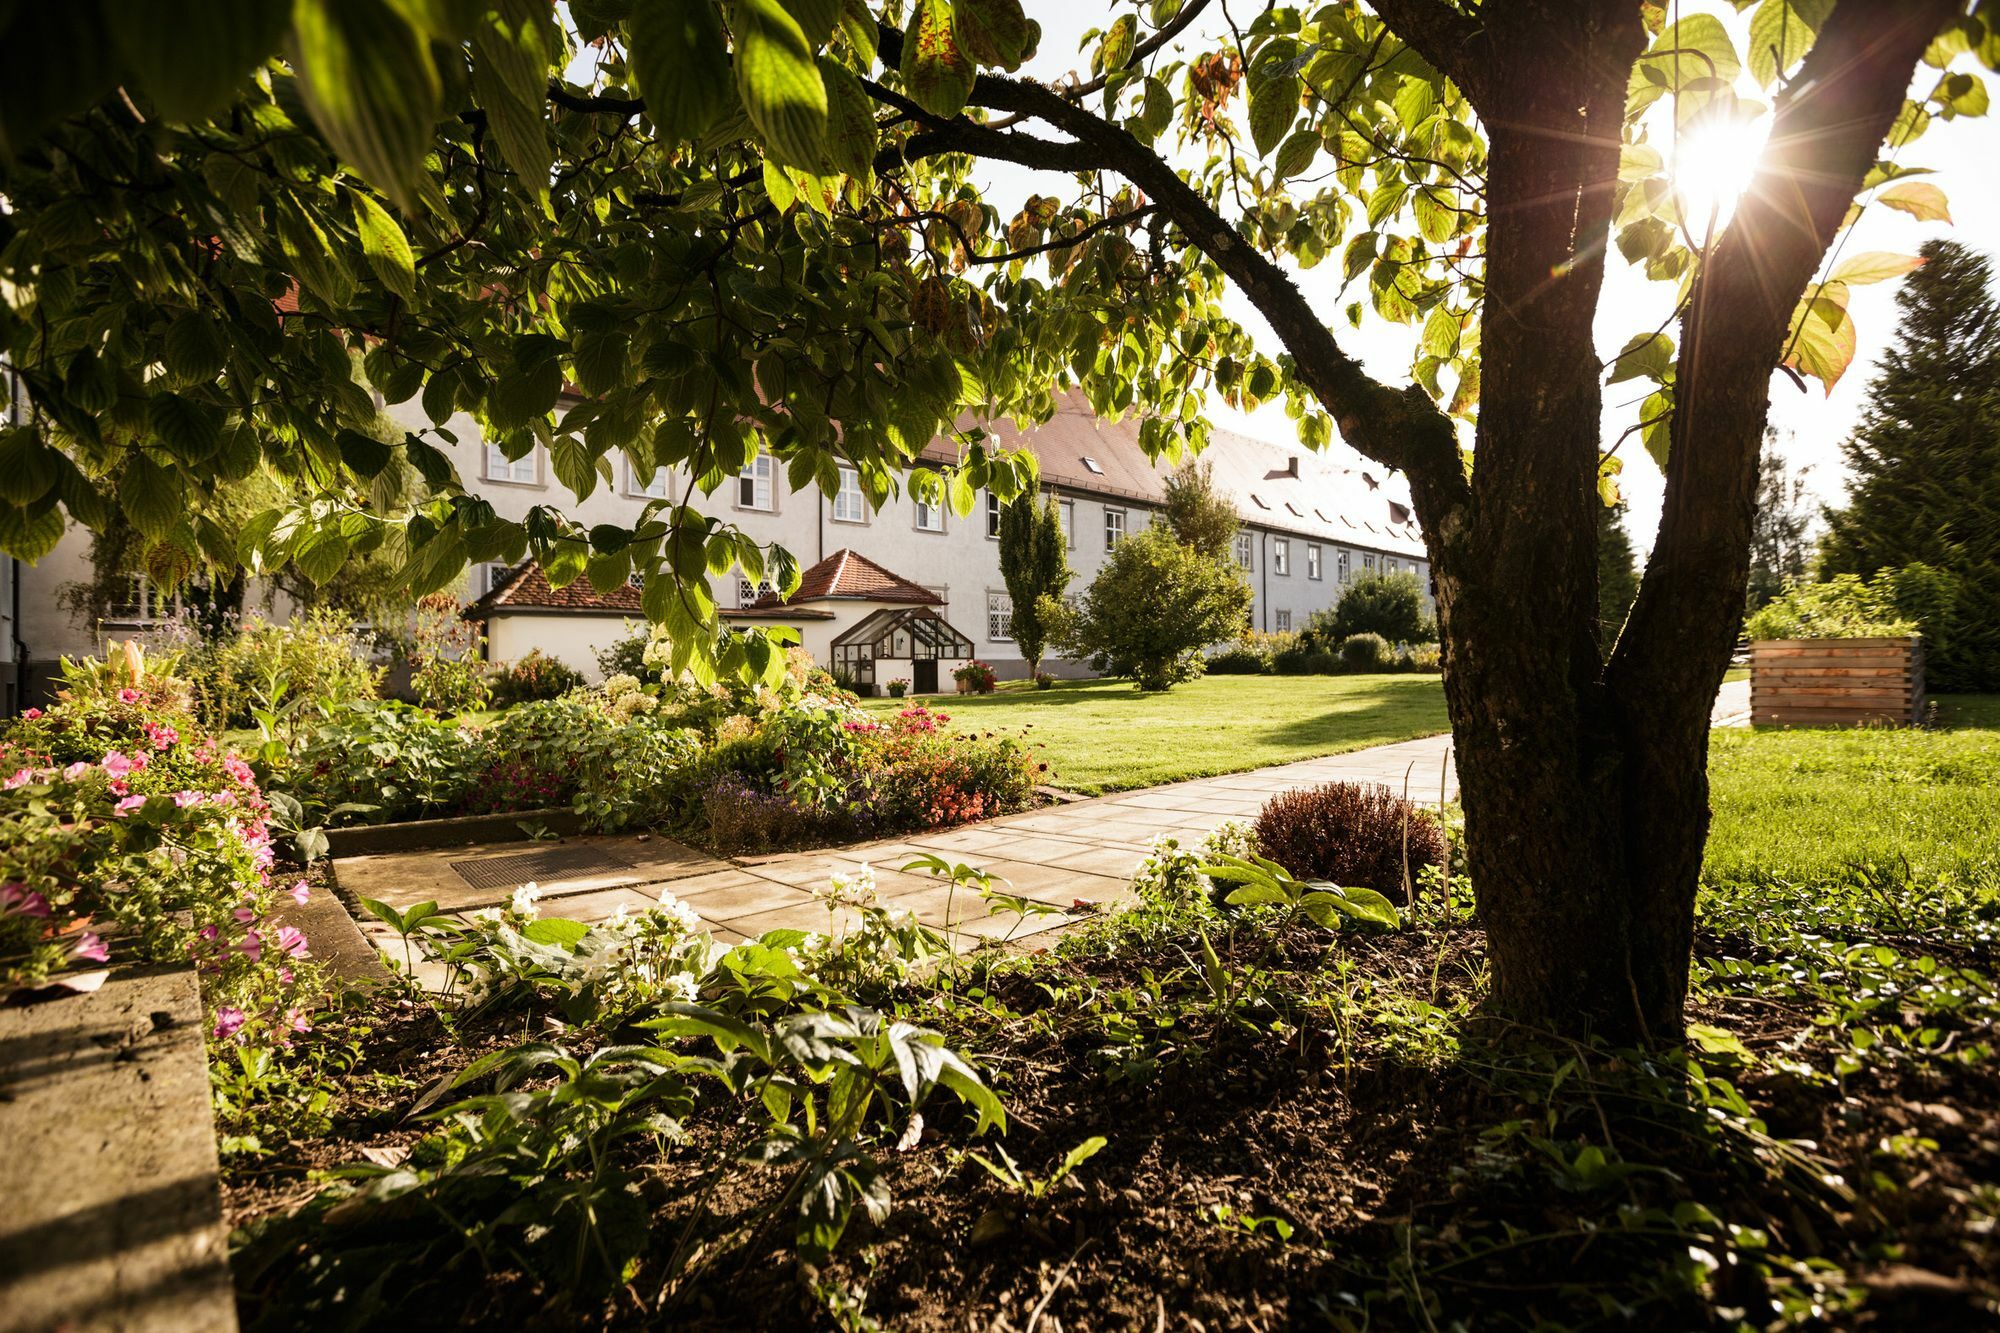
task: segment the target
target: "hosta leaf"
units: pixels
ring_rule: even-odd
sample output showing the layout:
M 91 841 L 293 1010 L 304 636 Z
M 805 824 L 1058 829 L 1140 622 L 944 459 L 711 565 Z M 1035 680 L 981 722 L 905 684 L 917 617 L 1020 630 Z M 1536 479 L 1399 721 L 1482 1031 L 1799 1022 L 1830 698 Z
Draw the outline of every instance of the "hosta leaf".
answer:
M 826 91 L 810 46 L 799 26 L 778 0 L 738 0 L 735 10 L 735 68 L 737 87 L 747 115 L 762 137 L 768 151 L 782 163 L 808 171 L 818 171 L 824 154 L 828 112 Z
M 959 47 L 952 28 L 952 8 L 948 0 L 917 0 L 905 33 L 901 73 L 911 96 L 925 109 L 941 117 L 954 117 L 963 109 L 977 71 L 971 58 Z
M 402 11 L 383 0 L 295 0 L 288 50 L 308 112 L 329 143 L 362 177 L 384 191 L 408 213 L 416 209 L 416 178 L 433 140 L 442 83 L 430 56 L 428 36 L 414 28 Z
M 695 140 L 730 109 L 735 100 L 725 36 L 715 7 L 706 0 L 638 0 L 628 23 L 631 76 L 662 136 L 671 141 Z

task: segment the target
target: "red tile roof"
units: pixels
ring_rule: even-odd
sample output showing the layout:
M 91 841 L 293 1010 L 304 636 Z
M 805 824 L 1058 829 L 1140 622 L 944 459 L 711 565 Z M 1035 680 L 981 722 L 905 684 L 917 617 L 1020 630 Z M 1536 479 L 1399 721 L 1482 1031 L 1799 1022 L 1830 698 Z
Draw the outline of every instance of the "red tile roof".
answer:
M 641 590 L 627 582 L 605 594 L 598 594 L 586 578 L 578 578 L 559 590 L 552 587 L 538 561 L 529 560 L 511 570 L 504 580 L 465 609 L 466 619 L 483 620 L 496 613 L 545 611 L 630 616 L 643 615 Z
M 782 599 L 774 592 L 768 592 L 753 602 L 747 610 L 758 612 L 823 600 L 848 599 L 942 606 L 943 600 L 929 590 L 890 571 L 852 550 L 843 548 L 805 571 L 799 589 L 788 599 Z

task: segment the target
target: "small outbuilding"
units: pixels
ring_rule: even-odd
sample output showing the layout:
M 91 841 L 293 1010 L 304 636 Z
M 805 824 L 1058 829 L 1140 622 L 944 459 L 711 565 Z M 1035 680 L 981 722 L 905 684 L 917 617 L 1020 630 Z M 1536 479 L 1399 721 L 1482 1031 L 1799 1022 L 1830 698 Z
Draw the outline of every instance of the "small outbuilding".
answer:
M 597 655 L 645 623 L 640 588 L 629 583 L 600 594 L 582 577 L 559 589 L 552 587 L 539 563 L 530 558 L 506 573 L 482 596 L 465 608 L 464 618 L 482 624 L 486 640 L 486 657 L 495 662 L 514 662 L 536 650 L 577 670 L 593 683 L 603 678 Z

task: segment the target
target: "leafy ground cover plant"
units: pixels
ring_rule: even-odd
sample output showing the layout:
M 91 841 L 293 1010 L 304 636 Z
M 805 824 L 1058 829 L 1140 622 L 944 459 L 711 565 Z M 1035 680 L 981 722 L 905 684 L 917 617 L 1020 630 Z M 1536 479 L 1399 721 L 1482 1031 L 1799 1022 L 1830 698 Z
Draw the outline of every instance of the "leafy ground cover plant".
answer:
M 498 708 L 530 700 L 550 700 L 584 687 L 587 683 L 582 673 L 558 659 L 545 655 L 537 648 L 518 660 L 503 665 L 494 672 L 492 702 Z

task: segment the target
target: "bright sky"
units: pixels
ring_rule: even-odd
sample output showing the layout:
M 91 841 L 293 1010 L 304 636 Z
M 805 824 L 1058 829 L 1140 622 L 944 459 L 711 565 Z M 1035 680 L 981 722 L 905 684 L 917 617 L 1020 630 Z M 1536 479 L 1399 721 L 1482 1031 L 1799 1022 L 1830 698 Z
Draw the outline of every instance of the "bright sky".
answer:
M 1921 222 L 1893 209 L 1867 209 L 1844 245 L 1848 255 L 1877 250 L 1912 254 L 1925 239 L 1942 234 L 1988 250 L 2000 233 L 2000 123 L 1989 118 L 1937 122 L 1902 154 L 1902 164 L 1934 168 L 1930 181 L 1946 191 L 1955 225 Z M 1809 468 L 1808 481 L 1821 500 L 1838 501 L 1846 485 L 1838 448 L 1858 418 L 1873 363 L 1895 333 L 1894 282 L 1854 288 L 1849 308 L 1858 328 L 1859 350 L 1855 363 L 1829 396 L 1810 378 L 1803 393 L 1784 375 L 1773 376 L 1771 418 L 1781 435 L 1780 449 L 1794 465 Z M 1343 345 L 1376 375 L 1392 383 L 1405 383 L 1418 329 L 1386 323 L 1370 313 L 1359 330 L 1347 328 L 1338 297 L 1338 265 L 1330 262 L 1298 277 L 1328 323 L 1338 325 Z M 1613 250 L 1597 334 L 1602 357 L 1613 357 L 1630 335 L 1659 326 L 1671 307 L 1672 286 L 1648 282 Z M 1109 0 L 1024 0 L 1028 13 L 1043 25 L 1043 42 L 1025 73 L 1050 81 L 1077 67 L 1080 36 L 1129 7 Z M 1657 528 L 1664 482 L 1635 437 L 1620 448 L 1634 544 L 1643 558 Z M 1070 197 L 1068 178 L 985 162 L 977 169 L 1005 217 L 1032 191 Z M 1270 440 L 1289 441 L 1294 437 L 1280 403 L 1270 403 L 1247 417 L 1217 400 L 1210 415 L 1217 424 Z M 1606 390 L 1606 440 L 1613 440 L 1635 421 L 1646 382 L 1628 380 Z M 1743 48 L 1749 13 L 1738 15 L 1731 4 L 1688 2 L 1682 13 L 1715 12 Z M 1180 41 L 1186 49 L 1211 45 L 1224 28 L 1219 13 L 1202 17 Z M 1230 311 L 1276 352 L 1275 340 L 1246 299 L 1233 295 Z M 1924 67 L 1915 80 L 1924 94 L 1934 85 L 1939 72 Z

